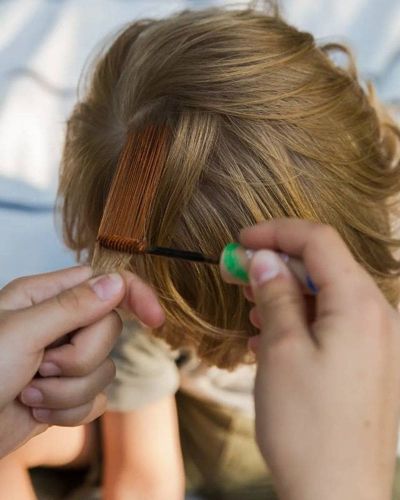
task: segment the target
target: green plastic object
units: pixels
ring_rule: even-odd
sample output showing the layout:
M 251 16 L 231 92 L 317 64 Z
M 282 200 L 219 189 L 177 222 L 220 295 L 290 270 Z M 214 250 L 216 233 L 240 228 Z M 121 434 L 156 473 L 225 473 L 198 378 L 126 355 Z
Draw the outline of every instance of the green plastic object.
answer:
M 246 270 L 242 265 L 237 254 L 236 250 L 240 247 L 240 243 L 230 243 L 224 248 L 223 255 L 223 264 L 225 268 L 229 273 L 233 277 L 238 279 L 245 283 L 249 283 L 249 279 L 248 274 Z

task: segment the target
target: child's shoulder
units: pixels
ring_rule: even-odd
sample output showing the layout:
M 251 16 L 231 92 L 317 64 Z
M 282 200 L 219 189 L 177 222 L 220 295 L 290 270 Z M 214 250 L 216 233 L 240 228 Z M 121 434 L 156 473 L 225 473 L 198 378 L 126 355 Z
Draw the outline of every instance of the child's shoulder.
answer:
M 178 390 L 180 381 L 179 372 L 175 362 L 176 354 L 171 351 L 165 342 L 152 336 L 141 324 L 134 320 L 124 318 L 124 325 L 123 330 L 111 353 L 112 358 L 116 366 L 116 376 L 108 391 L 109 408 L 115 411 L 131 411 L 139 409 L 146 405 L 157 401 L 167 396 L 172 395 Z
M 255 375 L 255 365 L 240 365 L 232 371 L 208 366 L 199 360 L 191 350 L 173 350 L 162 340 L 153 336 L 150 331 L 134 320 L 125 318 L 123 331 L 113 350 L 112 356 L 117 368 L 117 376 L 109 392 L 112 407 L 116 410 L 124 411 L 125 407 L 137 407 L 156 400 L 164 396 L 171 395 L 180 390 L 202 400 L 248 413 L 252 413 L 253 409 L 252 395 Z

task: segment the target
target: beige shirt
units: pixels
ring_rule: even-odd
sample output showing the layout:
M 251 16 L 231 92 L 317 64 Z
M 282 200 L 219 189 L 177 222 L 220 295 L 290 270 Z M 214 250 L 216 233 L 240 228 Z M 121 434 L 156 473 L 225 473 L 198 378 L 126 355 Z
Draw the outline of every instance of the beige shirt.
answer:
M 173 395 L 179 389 L 198 398 L 205 399 L 239 411 L 250 416 L 254 415 L 253 389 L 255 373 L 255 365 L 242 365 L 231 371 L 207 366 L 190 353 L 181 351 L 172 351 L 165 342 L 152 336 L 136 322 L 129 320 L 124 322 L 123 331 L 112 353 L 117 369 L 116 379 L 108 389 L 109 405 L 110 410 L 123 412 L 136 410 L 169 395 Z

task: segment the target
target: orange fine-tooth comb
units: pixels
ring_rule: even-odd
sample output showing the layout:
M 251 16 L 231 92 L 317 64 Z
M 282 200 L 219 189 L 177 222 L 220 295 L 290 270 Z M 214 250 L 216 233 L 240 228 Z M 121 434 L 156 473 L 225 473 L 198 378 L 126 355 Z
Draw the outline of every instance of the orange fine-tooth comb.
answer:
M 218 264 L 220 259 L 206 256 L 201 253 L 171 248 L 152 246 L 148 246 L 146 239 L 147 225 L 152 208 L 155 194 L 165 167 L 169 144 L 169 139 L 166 127 L 152 124 L 138 131 L 129 134 L 123 150 L 120 156 L 117 168 L 106 203 L 99 229 L 97 239 L 99 246 L 122 253 L 143 253 L 212 264 Z

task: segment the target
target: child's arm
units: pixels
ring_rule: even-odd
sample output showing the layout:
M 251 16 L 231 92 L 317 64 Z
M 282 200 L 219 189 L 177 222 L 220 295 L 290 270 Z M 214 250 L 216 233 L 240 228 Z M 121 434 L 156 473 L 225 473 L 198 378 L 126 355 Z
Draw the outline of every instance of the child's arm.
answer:
M 184 471 L 179 438 L 177 414 L 174 395 L 166 398 L 138 410 L 124 413 L 118 412 L 107 412 L 103 418 L 103 433 L 105 462 L 104 473 L 104 500 L 163 500 L 167 499 L 180 500 L 184 498 Z

